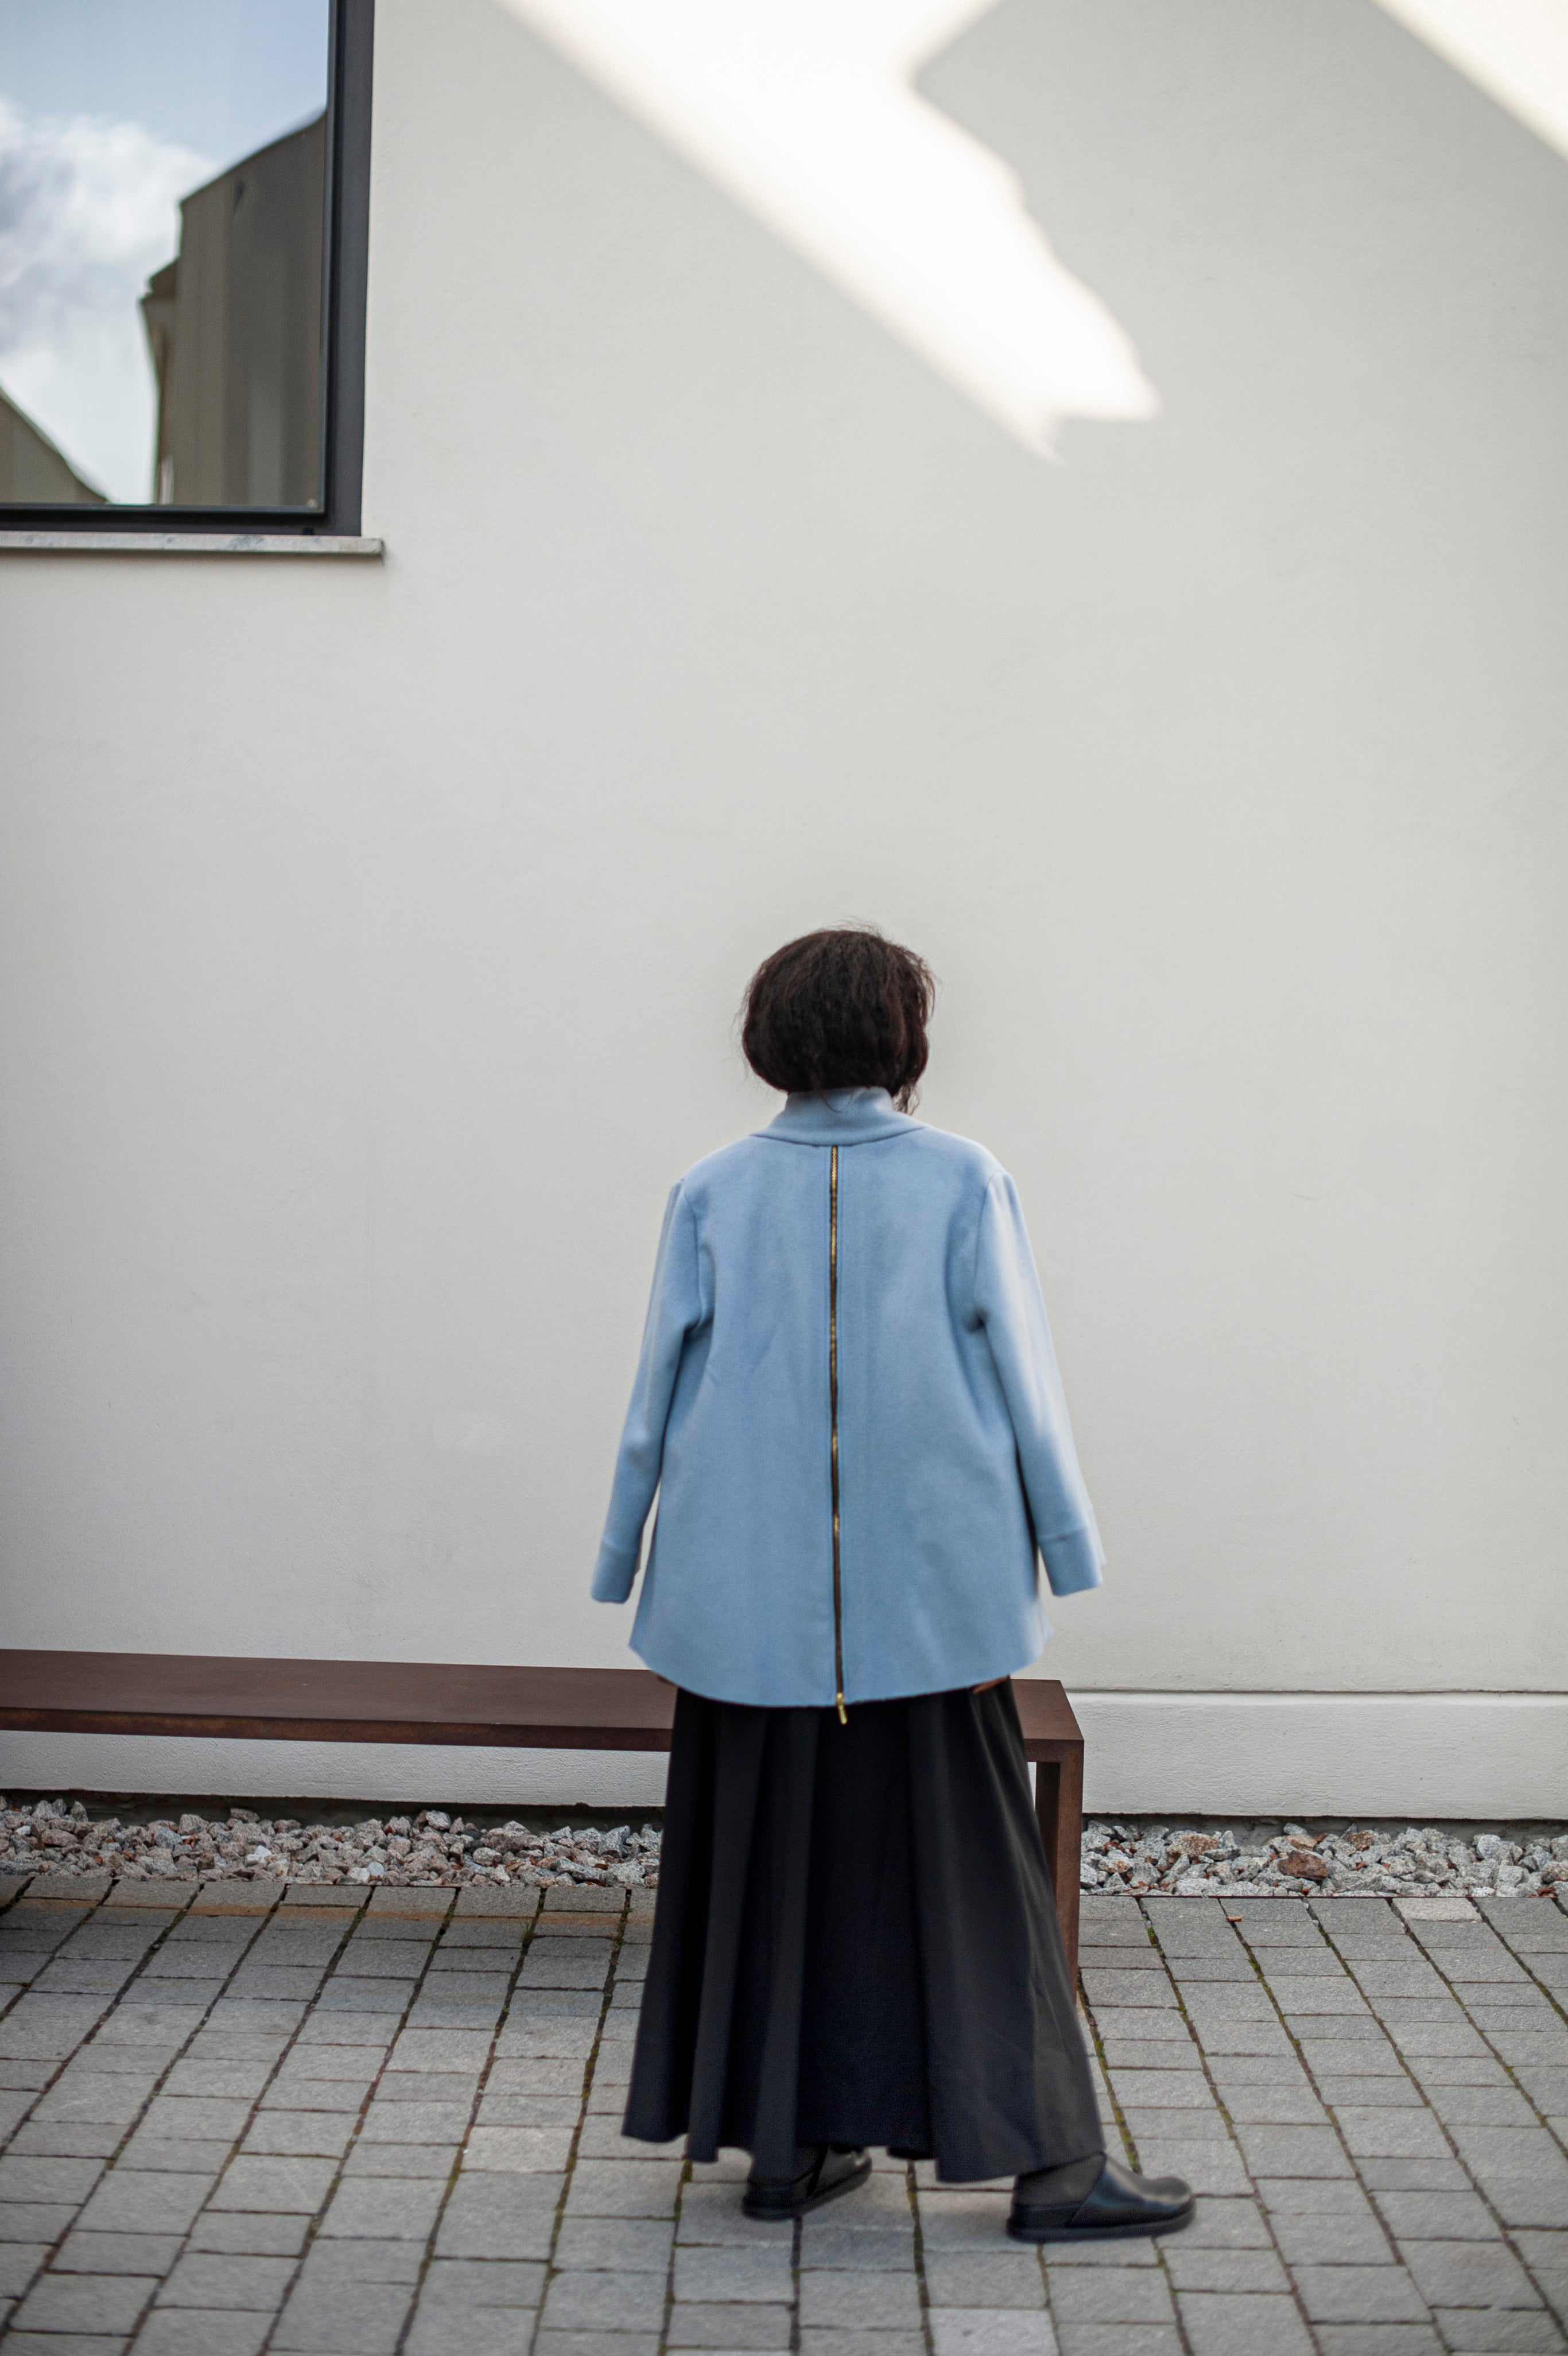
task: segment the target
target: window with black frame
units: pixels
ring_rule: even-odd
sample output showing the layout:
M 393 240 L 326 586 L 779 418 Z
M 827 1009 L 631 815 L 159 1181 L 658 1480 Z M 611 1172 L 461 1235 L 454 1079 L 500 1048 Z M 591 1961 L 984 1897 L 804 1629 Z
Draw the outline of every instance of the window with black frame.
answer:
M 0 0 L 0 529 L 358 532 L 372 0 Z

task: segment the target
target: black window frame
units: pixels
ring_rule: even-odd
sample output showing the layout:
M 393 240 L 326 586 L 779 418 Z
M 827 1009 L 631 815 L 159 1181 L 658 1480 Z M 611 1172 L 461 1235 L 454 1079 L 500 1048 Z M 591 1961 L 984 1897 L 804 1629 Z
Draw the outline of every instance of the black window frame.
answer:
M 285 508 L 0 501 L 0 530 L 358 538 L 360 534 L 374 11 L 375 0 L 331 0 L 329 23 L 327 188 L 323 282 L 323 498 L 321 506 Z

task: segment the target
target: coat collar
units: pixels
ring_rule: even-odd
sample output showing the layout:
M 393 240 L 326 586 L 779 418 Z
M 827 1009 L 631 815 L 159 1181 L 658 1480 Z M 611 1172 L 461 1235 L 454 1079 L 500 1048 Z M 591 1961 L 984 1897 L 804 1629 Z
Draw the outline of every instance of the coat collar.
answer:
M 783 1109 L 767 1128 L 755 1133 L 776 1141 L 816 1146 L 851 1145 L 888 1138 L 925 1125 L 896 1110 L 887 1091 L 880 1087 L 864 1087 L 789 1095 Z

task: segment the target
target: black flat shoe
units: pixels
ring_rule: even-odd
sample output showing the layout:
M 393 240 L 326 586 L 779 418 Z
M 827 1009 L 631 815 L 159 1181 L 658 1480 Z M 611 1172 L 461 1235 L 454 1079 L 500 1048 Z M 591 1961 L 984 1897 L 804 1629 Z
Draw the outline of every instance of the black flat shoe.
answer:
M 842 2149 L 823 2146 L 813 2153 L 809 2165 L 793 2179 L 775 2179 L 750 2177 L 742 2201 L 743 2213 L 758 2220 L 782 2220 L 797 2218 L 826 2201 L 850 2191 L 868 2177 L 872 2168 L 868 2151 L 863 2148 Z
M 1178 2178 L 1144 2179 L 1108 2157 L 1087 2191 L 1081 2190 L 1081 2164 L 1018 2178 L 1006 2229 L 1011 2238 L 1030 2243 L 1086 2242 L 1145 2236 L 1178 2229 L 1190 2222 L 1196 2203 L 1190 2188 Z

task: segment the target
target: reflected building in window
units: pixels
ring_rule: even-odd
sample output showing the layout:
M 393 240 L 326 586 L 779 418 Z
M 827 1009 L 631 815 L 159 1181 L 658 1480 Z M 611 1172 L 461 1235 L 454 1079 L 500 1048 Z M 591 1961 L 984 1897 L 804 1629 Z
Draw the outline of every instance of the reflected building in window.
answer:
M 0 486 L 5 498 L 18 501 L 106 505 L 106 495 L 81 476 L 48 435 L 0 389 Z
M 150 278 L 141 305 L 158 391 L 154 497 L 160 505 L 308 507 L 320 505 L 323 410 L 322 338 L 327 120 L 323 114 L 237 163 L 182 199 L 177 257 Z

